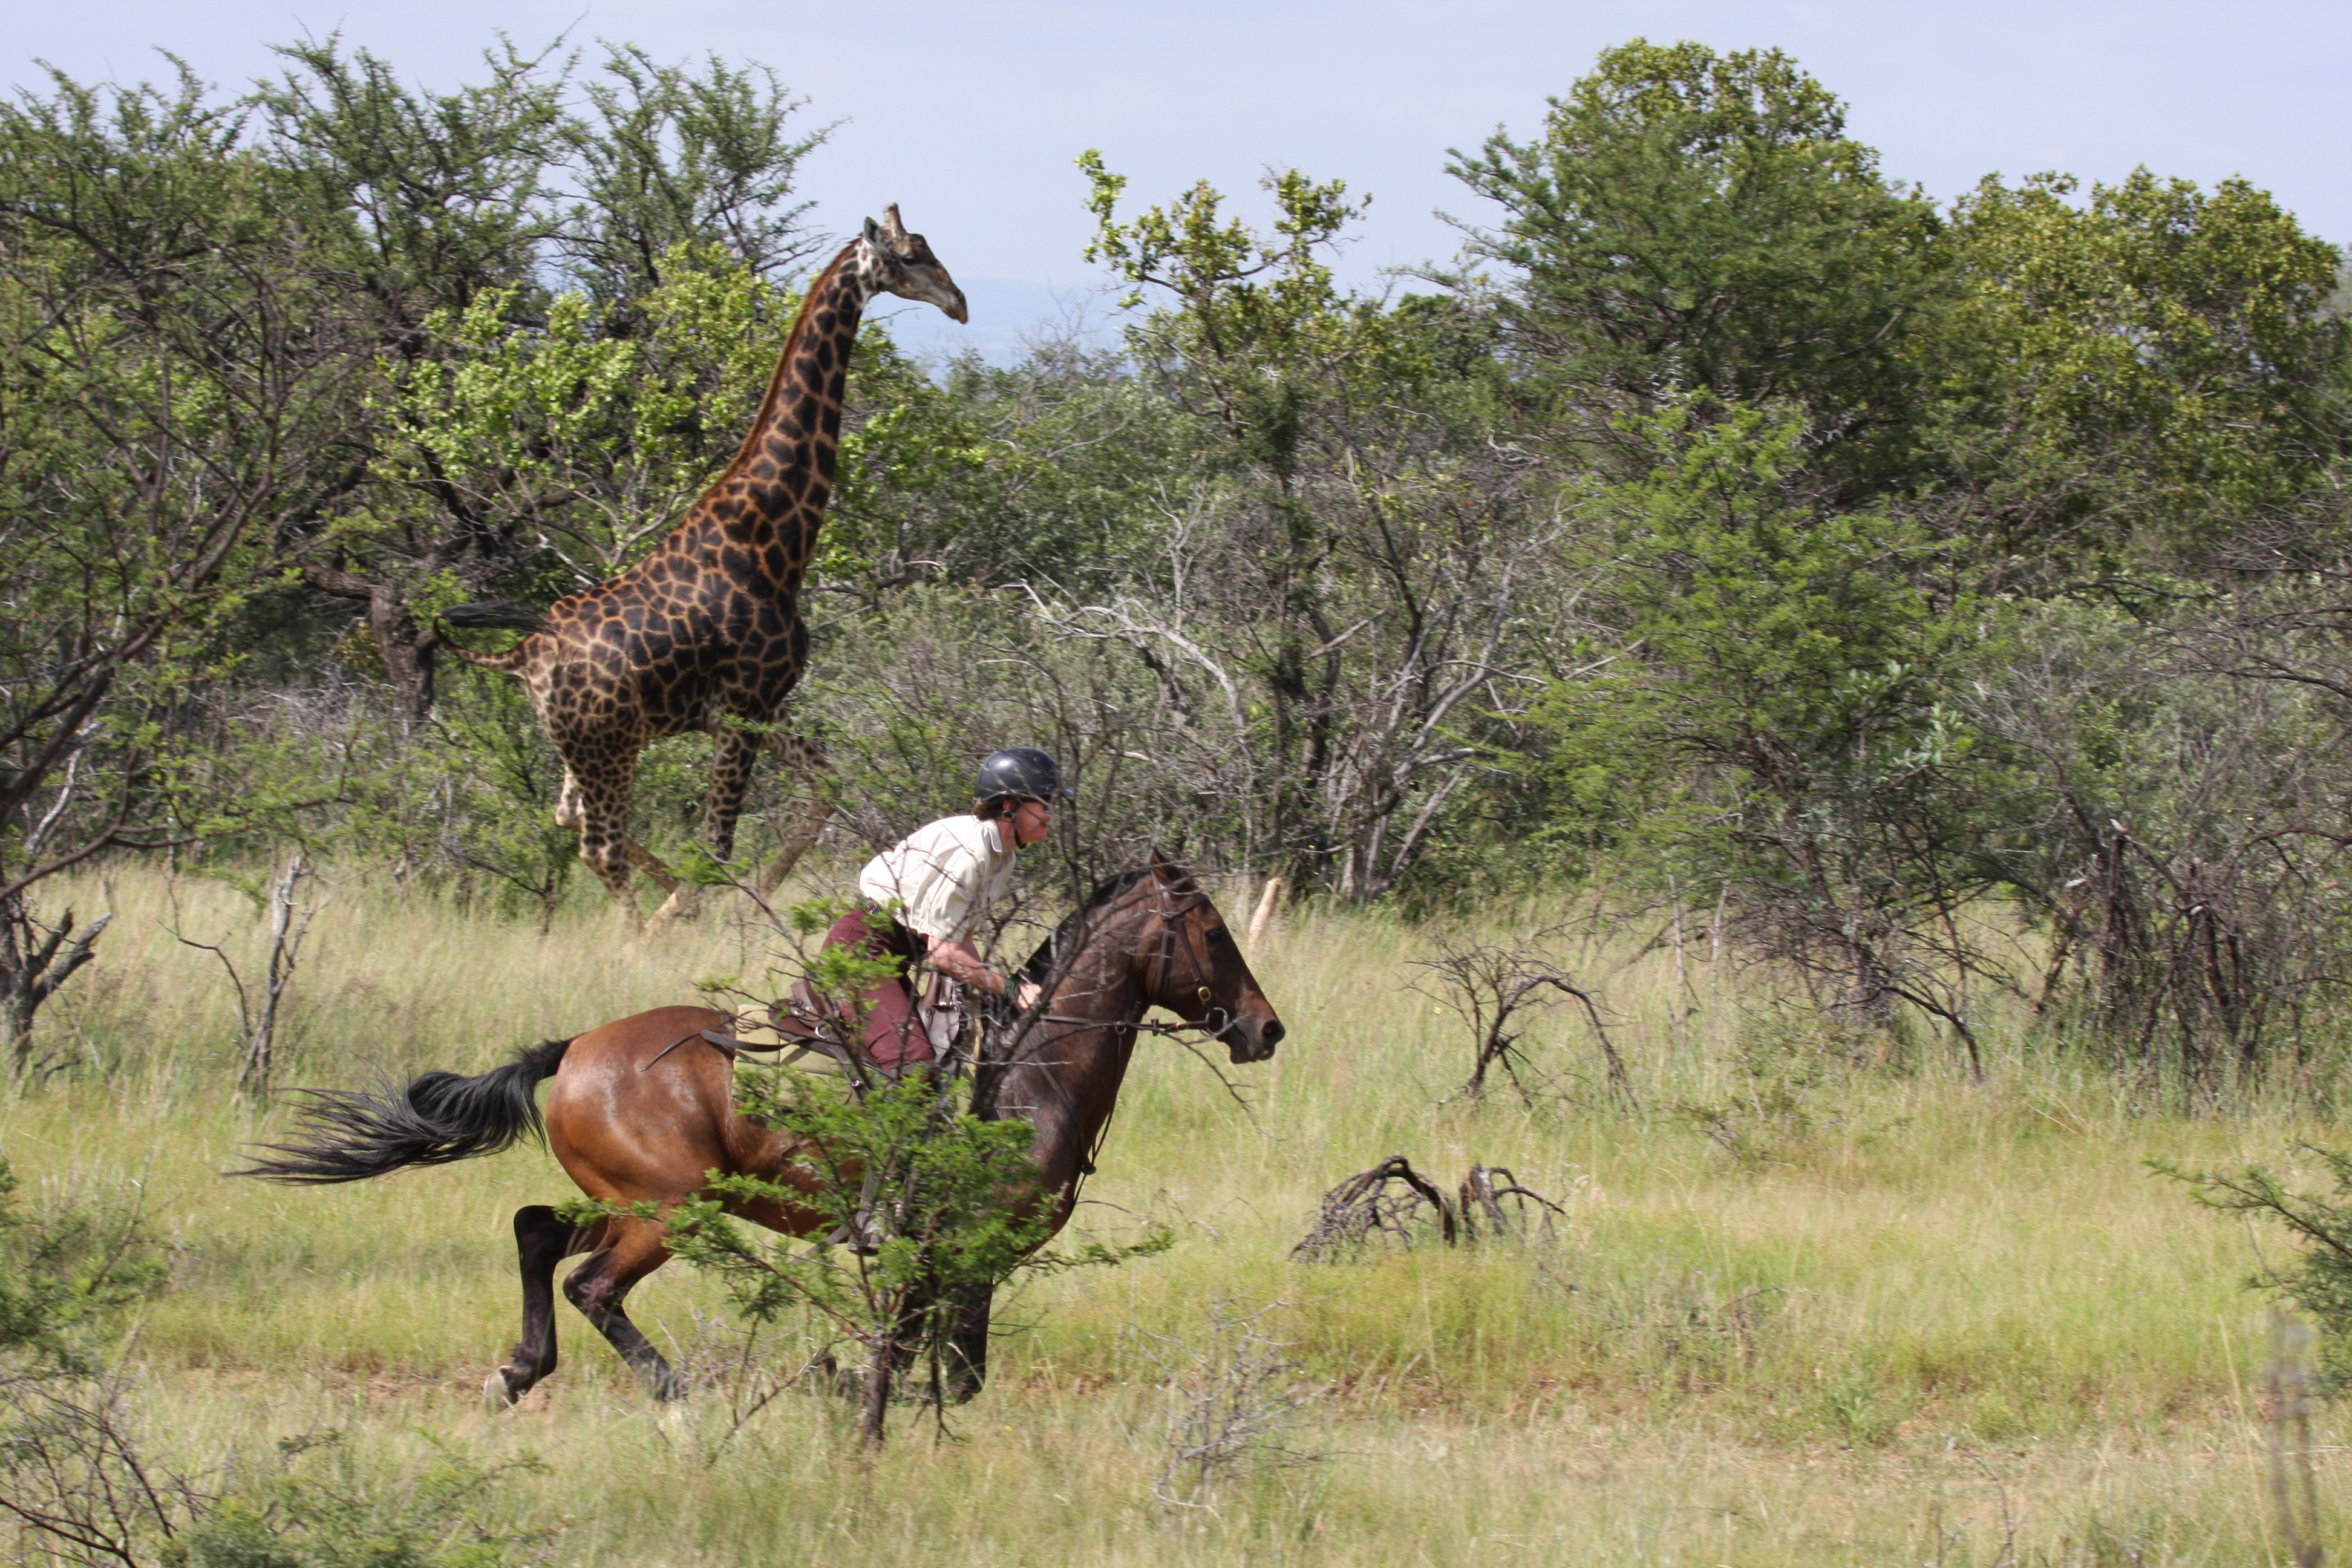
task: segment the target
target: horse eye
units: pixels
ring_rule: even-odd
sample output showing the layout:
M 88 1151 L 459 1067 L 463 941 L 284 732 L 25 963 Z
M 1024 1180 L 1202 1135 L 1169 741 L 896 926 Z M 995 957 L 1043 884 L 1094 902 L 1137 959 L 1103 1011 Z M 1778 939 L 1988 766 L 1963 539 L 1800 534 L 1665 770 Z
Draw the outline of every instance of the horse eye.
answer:
M 1223 928 L 1212 928 L 1207 936 L 1207 941 L 1213 945 L 1229 942 L 1231 939 L 1228 932 Z

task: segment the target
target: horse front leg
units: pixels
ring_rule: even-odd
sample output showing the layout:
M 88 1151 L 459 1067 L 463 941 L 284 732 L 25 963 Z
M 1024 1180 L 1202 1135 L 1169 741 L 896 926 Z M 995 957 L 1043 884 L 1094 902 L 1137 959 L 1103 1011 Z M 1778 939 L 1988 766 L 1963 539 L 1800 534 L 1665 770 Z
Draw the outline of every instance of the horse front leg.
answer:
M 960 1288 L 950 1294 L 946 1306 L 951 1316 L 952 1326 L 943 1358 L 946 1397 L 951 1404 L 967 1404 L 982 1391 L 986 1376 L 993 1285 L 981 1284 Z
M 683 1381 L 626 1314 L 623 1305 L 628 1290 L 668 1259 L 663 1227 L 651 1222 L 607 1220 L 604 1246 L 565 1279 L 563 1293 L 638 1373 L 655 1399 L 666 1403 L 678 1399 L 686 1393 Z
M 530 1205 L 518 1210 L 513 1218 L 522 1289 L 522 1332 L 507 1363 L 495 1369 L 483 1384 L 485 1399 L 495 1409 L 511 1408 L 531 1387 L 553 1373 L 558 1363 L 557 1339 L 553 1318 L 554 1267 L 568 1256 L 604 1246 L 604 1222 L 585 1228 L 562 1221 L 549 1205 Z

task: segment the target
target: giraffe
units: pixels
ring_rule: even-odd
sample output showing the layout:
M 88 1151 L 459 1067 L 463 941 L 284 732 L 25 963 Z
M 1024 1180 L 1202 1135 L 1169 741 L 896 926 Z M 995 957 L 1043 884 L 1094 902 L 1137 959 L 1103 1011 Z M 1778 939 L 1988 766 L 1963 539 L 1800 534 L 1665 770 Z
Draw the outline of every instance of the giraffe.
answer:
M 819 748 L 779 725 L 782 705 L 805 668 L 809 640 L 797 601 L 832 489 L 847 366 L 863 310 L 877 292 L 933 304 L 960 324 L 969 320 L 965 298 L 921 236 L 906 231 L 895 204 L 843 249 L 807 292 L 751 428 L 733 459 L 650 553 L 607 581 L 557 601 L 512 650 L 486 656 L 451 646 L 459 658 L 481 668 L 518 674 L 565 769 L 554 816 L 580 836 L 579 854 L 625 908 L 633 863 L 672 894 L 664 912 L 683 912 L 692 893 L 628 835 L 629 794 L 640 749 L 652 740 L 700 730 L 715 738 L 703 840 L 721 860 L 729 858 L 753 761 L 762 741 L 810 782 L 829 768 Z M 771 890 L 819 833 L 829 809 L 822 789 L 814 788 L 782 851 L 759 879 Z M 504 625 L 493 606 L 465 606 L 446 617 L 456 624 Z

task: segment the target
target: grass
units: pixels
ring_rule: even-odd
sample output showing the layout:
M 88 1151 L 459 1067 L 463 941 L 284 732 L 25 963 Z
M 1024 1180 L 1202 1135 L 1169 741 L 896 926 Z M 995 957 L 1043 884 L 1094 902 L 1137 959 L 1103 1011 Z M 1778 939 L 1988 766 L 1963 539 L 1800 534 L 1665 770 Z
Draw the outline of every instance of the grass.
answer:
M 1608 1111 L 1589 1043 L 1563 1010 L 1529 1037 L 1565 1093 L 1538 1108 L 1449 1099 L 1470 1066 L 1462 1026 L 1406 986 L 1420 942 L 1388 920 L 1312 918 L 1279 929 L 1257 965 L 1291 1032 L 1274 1064 L 1233 1071 L 1246 1110 L 1177 1047 L 1146 1046 L 1079 1223 L 1116 1236 L 1163 1219 L 1182 1239 L 1165 1258 L 1045 1281 L 1020 1295 L 990 1389 L 938 1444 L 909 1412 L 883 1458 L 861 1464 L 837 1401 L 790 1394 L 730 1438 L 719 1393 L 661 1419 L 578 1316 L 560 1308 L 564 1367 L 520 1412 L 491 1417 L 475 1390 L 516 1332 L 509 1213 L 570 1190 L 539 1150 L 343 1189 L 293 1192 L 219 1179 L 240 1144 L 283 1126 L 230 1098 L 234 1009 L 215 962 L 165 932 L 250 942 L 251 906 L 217 884 L 183 884 L 174 918 L 159 879 L 121 878 L 103 959 L 50 1019 L 47 1045 L 83 1068 L 0 1104 L 0 1146 L 37 1200 L 143 1189 L 173 1250 L 173 1280 L 128 1342 L 152 1442 L 182 1464 L 263 1463 L 269 1437 L 340 1428 L 361 1468 L 411 1473 L 451 1440 L 492 1458 L 535 1453 L 547 1469 L 503 1483 L 569 1563 L 2241 1563 L 2286 1560 L 2266 1534 L 2250 1236 L 2145 1171 L 2145 1158 L 2293 1166 L 2292 1141 L 2329 1131 L 2284 1102 L 2192 1119 L 2145 1112 L 2097 1070 L 2002 1044 L 1979 1086 L 1928 1050 L 1908 1070 L 1837 1066 L 1733 975 L 1691 959 L 1685 1017 L 1670 1026 L 1667 961 L 1599 952 L 1584 972 L 1618 1016 L 1645 1109 Z M 533 930 L 351 886 L 319 921 L 292 1000 L 294 1080 L 345 1084 L 376 1071 L 485 1068 L 514 1046 L 691 995 L 697 975 L 758 973 L 761 944 L 722 921 L 625 942 L 601 920 Z M 1323 1395 L 1293 1441 L 1320 1460 L 1232 1476 L 1197 1510 L 1154 1502 L 1166 1394 L 1138 1336 L 1201 1344 L 1213 1307 L 1279 1303 L 1267 1320 Z M 1396 1151 L 1451 1184 L 1474 1162 L 1506 1164 L 1567 1207 L 1551 1242 L 1301 1266 L 1287 1257 L 1325 1187 Z M 691 1348 L 716 1310 L 709 1289 L 675 1266 L 634 1298 L 640 1322 Z M 2341 1496 L 2340 1419 L 2321 1417 L 2321 1495 Z

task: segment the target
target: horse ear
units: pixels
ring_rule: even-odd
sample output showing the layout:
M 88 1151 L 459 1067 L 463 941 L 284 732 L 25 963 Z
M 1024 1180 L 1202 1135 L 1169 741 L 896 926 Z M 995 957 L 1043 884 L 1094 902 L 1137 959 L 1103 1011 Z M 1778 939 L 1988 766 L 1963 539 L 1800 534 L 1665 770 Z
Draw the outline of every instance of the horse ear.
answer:
M 1151 870 L 1176 893 L 1190 894 L 1199 890 L 1197 883 L 1191 873 L 1174 861 L 1156 845 L 1151 849 Z

